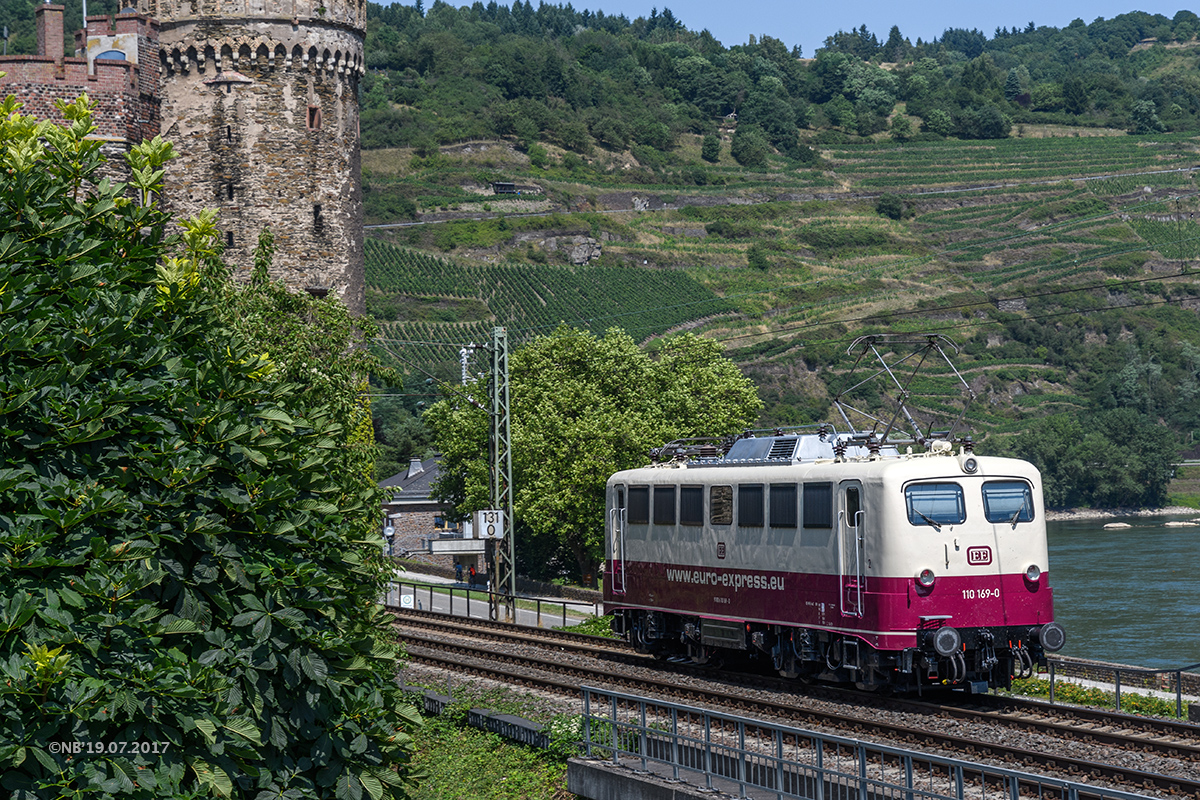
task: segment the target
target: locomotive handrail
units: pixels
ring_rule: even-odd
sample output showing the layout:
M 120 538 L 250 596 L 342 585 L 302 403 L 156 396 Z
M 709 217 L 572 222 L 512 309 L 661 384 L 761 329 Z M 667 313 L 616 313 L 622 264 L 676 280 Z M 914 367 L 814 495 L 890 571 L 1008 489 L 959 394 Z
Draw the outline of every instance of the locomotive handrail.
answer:
M 612 590 L 614 594 L 625 594 L 625 577 L 624 526 L 620 520 L 623 509 L 616 507 L 609 510 L 610 521 L 614 537 L 618 537 L 617 548 L 617 564 L 612 567 L 611 572 L 613 579 Z

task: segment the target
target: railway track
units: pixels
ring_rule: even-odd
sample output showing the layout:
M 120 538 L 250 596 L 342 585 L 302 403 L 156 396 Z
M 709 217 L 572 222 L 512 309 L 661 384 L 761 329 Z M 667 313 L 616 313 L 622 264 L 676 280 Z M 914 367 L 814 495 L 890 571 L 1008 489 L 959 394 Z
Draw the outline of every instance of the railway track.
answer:
M 1101 782 L 1118 789 L 1200 799 L 1200 726 L 1097 710 L 1056 706 L 1019 698 L 995 696 L 921 698 L 891 698 L 828 687 L 810 687 L 769 676 L 727 672 L 660 662 L 636 653 L 624 642 L 563 632 L 404 610 L 398 614 L 397 626 L 408 645 L 410 659 L 453 672 L 466 673 L 575 698 L 583 683 L 862 738 L 878 739 L 913 748 L 932 749 L 953 756 Z

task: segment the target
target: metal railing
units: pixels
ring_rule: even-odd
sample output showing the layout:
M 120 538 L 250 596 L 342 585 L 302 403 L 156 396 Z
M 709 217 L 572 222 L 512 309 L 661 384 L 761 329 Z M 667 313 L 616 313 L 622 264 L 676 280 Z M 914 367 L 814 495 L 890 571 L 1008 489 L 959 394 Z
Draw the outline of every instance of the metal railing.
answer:
M 1048 659 L 1049 693 L 1049 703 L 1055 703 L 1055 690 L 1056 676 L 1060 671 L 1075 677 L 1103 684 L 1111 683 L 1106 677 L 1111 674 L 1111 682 L 1114 687 L 1116 711 L 1120 711 L 1123 685 L 1128 688 L 1134 687 L 1169 694 L 1173 691 L 1176 699 L 1176 716 L 1183 718 L 1184 674 L 1188 674 L 1191 680 L 1200 680 L 1192 671 L 1200 667 L 1200 663 L 1173 669 L 1154 669 L 1134 668 L 1112 665 Z M 1194 696 L 1197 692 L 1194 686 L 1189 693 Z
M 809 800 L 848 800 L 852 798 L 902 798 L 906 800 L 948 800 L 1033 797 L 1051 800 L 1140 800 L 1146 796 L 943 757 L 729 715 L 683 705 L 589 687 L 581 687 L 584 706 L 582 738 L 586 756 L 648 772 L 653 765 L 666 779 L 683 783 L 686 777 L 702 784 L 701 791 L 726 791 L 746 799 L 751 789 L 758 798 L 764 790 L 778 798 L 805 798 Z
M 469 617 L 490 618 L 489 609 L 492 598 L 500 596 L 488 589 L 461 588 L 448 583 L 436 585 L 399 581 L 391 581 L 382 603 L 389 608 L 413 608 Z M 586 618 L 596 614 L 596 603 L 517 596 L 516 601 L 516 623 L 543 628 L 543 617 L 548 624 L 560 623 L 563 628 L 568 625 L 568 609 L 578 607 L 578 613 Z

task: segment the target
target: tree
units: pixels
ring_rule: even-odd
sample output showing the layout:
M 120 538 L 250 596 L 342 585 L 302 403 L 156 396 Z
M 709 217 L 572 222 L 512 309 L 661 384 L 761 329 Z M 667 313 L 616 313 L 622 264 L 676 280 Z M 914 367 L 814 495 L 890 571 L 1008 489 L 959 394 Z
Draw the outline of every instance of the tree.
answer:
M 558 551 L 572 561 L 579 577 L 594 576 L 603 554 L 605 481 L 614 472 L 646 463 L 648 449 L 680 437 L 722 435 L 743 429 L 754 420 L 761 406 L 752 384 L 721 353 L 719 344 L 690 335 L 670 339 L 653 359 L 638 348 L 628 335 L 614 328 L 601 337 L 563 326 L 550 335 L 538 338 L 516 350 L 510 360 L 512 445 L 514 472 L 514 509 L 518 524 L 527 525 L 536 536 L 556 541 Z M 432 406 L 424 416 L 443 455 L 442 477 L 434 488 L 439 497 L 453 502 L 460 516 L 487 506 L 488 415 L 467 398 L 484 396 L 482 386 L 465 387 Z
M 951 115 L 946 111 L 940 108 L 936 108 L 929 111 L 922 123 L 922 127 L 928 131 L 943 136 L 948 136 L 954 131 L 954 124 Z
M 1143 135 L 1157 133 L 1164 131 L 1165 127 L 1159 119 L 1154 102 L 1149 100 L 1143 100 L 1136 103 L 1131 112 L 1131 120 L 1132 124 L 1129 133 L 1137 135 Z
M 1023 92 L 1020 76 L 1015 66 L 1008 71 L 1006 78 L 1004 89 L 1004 95 L 1006 100 L 1015 101 Z
M 341 474 L 348 437 L 333 398 L 303 397 L 268 351 L 230 330 L 216 306 L 228 293 L 213 215 L 191 219 L 181 239 L 167 234 L 171 219 L 154 202 L 170 147 L 158 139 L 134 147 L 129 198 L 124 185 L 92 182 L 102 161 L 87 100 L 59 105 L 68 127 L 21 117 L 11 96 L 0 108 L 0 367 L 0 586 L 0 785 L 13 795 L 145 798 L 299 796 L 405 797 L 408 730 L 417 719 L 395 684 L 396 650 L 376 601 L 388 574 L 376 536 L 364 537 L 365 524 L 377 513 L 377 494 L 363 473 Z M 50 742 L 123 742 L 124 753 L 74 754 L 50 750 Z M 307 361 L 312 371 L 337 367 L 341 355 Z M 133 747 L 135 742 L 155 743 L 152 753 Z
M 992 106 L 984 106 L 977 108 L 969 108 L 962 110 L 958 116 L 957 125 L 957 136 L 968 139 L 997 139 L 1007 137 L 1011 129 L 1011 123 L 999 110 Z
M 892 118 L 889 128 L 890 135 L 895 141 L 904 142 L 910 139 L 914 132 L 911 120 L 906 115 L 898 114 Z
M 882 48 L 881 54 L 884 62 L 900 62 L 906 57 L 907 53 L 911 46 L 903 37 L 898 26 L 893 25 L 889 32 L 888 38 Z
M 1080 415 L 1058 414 L 1032 421 L 1025 432 L 999 445 L 998 452 L 1030 460 L 1043 474 L 1045 502 L 1048 507 L 1160 507 L 1166 502 L 1172 467 L 1177 455 L 1169 429 L 1131 408 Z
M 720 140 L 718 136 L 710 133 L 705 135 L 702 140 L 701 151 L 701 156 L 703 160 L 712 163 L 718 163 L 720 156 Z
M 893 220 L 899 220 L 903 218 L 904 206 L 903 201 L 900 196 L 889 193 L 882 194 L 876 204 L 876 212 Z
M 770 147 L 766 138 L 761 129 L 753 125 L 739 125 L 734 134 L 731 145 L 731 156 L 742 166 L 750 169 L 761 170 L 766 169 Z
M 1089 98 L 1085 87 L 1081 79 L 1077 76 L 1072 75 L 1064 80 L 1062 90 L 1063 103 L 1066 111 L 1074 115 L 1079 115 L 1087 112 L 1089 108 Z

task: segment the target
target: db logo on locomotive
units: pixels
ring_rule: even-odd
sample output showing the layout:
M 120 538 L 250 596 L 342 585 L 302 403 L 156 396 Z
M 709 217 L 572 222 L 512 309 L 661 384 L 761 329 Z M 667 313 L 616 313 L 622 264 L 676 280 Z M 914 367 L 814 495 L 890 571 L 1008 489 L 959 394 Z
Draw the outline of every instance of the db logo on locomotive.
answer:
M 990 547 L 980 546 L 978 547 L 968 547 L 966 553 L 967 563 L 970 565 L 988 565 L 992 563 L 992 553 Z

